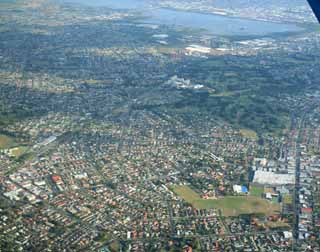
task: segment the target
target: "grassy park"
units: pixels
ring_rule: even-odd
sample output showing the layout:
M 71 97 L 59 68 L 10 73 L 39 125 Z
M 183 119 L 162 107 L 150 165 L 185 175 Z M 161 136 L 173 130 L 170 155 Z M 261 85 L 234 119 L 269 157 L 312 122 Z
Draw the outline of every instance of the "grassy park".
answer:
M 255 131 L 248 129 L 246 129 L 242 128 L 244 129 L 240 129 L 240 134 L 244 137 L 255 140 L 258 139 L 257 133 Z
M 19 147 L 15 147 L 11 149 L 10 150 L 11 157 L 12 156 L 16 158 L 19 158 L 20 157 L 27 152 L 29 148 L 25 146 L 21 146 Z
M 251 185 L 250 188 L 250 195 L 253 196 L 257 197 L 261 197 L 261 196 L 264 192 L 264 188 L 262 187 Z
M 280 210 L 280 205 L 278 204 L 272 203 L 266 200 L 256 196 L 228 196 L 218 199 L 203 199 L 194 191 L 190 187 L 182 185 L 184 186 L 175 186 L 171 188 L 176 194 L 189 203 L 194 207 L 200 209 L 206 209 L 215 208 L 221 211 L 223 216 L 237 216 L 243 214 L 251 214 L 255 213 L 260 214 L 264 214 L 268 216 L 278 213 Z
M 9 148 L 14 144 L 14 142 L 13 138 L 10 137 L 2 134 L 0 134 L 0 149 L 4 149 Z

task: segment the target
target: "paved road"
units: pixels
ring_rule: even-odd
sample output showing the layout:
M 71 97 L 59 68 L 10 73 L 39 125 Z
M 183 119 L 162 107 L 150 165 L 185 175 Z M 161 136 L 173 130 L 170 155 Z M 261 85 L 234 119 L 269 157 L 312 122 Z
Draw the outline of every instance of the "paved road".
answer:
M 296 143 L 296 160 L 295 179 L 295 183 L 294 202 L 294 218 L 293 237 L 293 251 L 294 249 L 294 248 L 297 243 L 298 238 L 299 234 L 299 213 L 300 209 L 299 198 L 300 178 L 300 173 L 301 153 L 301 149 L 300 145 L 301 137 L 301 129 Z

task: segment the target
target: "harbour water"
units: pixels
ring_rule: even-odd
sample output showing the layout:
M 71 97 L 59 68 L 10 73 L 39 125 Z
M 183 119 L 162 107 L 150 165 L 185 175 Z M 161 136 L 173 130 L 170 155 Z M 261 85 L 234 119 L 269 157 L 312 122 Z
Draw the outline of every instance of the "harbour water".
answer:
M 102 6 L 115 9 L 119 9 L 138 10 L 143 13 L 146 17 L 142 22 L 161 25 L 175 25 L 173 26 L 205 30 L 211 34 L 220 35 L 267 35 L 273 33 L 277 33 L 296 32 L 303 29 L 293 24 L 277 23 L 271 22 L 259 21 L 242 18 L 237 18 L 219 15 L 198 13 L 159 8 L 151 8 L 150 2 L 146 0 L 70 0 L 62 0 L 69 3 L 78 3 L 97 7 Z

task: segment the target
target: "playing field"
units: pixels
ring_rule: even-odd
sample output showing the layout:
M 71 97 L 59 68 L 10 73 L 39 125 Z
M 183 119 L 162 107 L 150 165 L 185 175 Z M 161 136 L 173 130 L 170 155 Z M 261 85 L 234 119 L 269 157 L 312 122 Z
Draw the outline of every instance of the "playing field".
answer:
M 255 140 L 258 138 L 257 133 L 255 131 L 247 129 L 240 129 L 240 134 L 244 137 Z
M 268 216 L 274 214 L 279 213 L 280 209 L 280 205 L 276 204 L 255 196 L 228 196 L 218 199 L 203 199 L 195 192 L 191 188 L 187 186 L 175 186 L 171 189 L 179 196 L 186 201 L 191 204 L 196 208 L 201 209 L 206 209 L 215 208 L 220 210 L 224 216 L 237 216 L 241 214 L 250 214 L 255 213 L 264 214 Z
M 14 140 L 8 136 L 0 134 L 0 149 L 4 149 L 8 148 L 14 144 Z
M 264 192 L 264 188 L 262 187 L 254 186 L 250 186 L 250 195 L 252 196 L 261 197 L 261 196 Z
M 17 147 L 10 149 L 10 152 L 11 156 L 16 157 L 14 158 L 18 158 L 24 154 L 28 149 L 28 147 L 24 146 L 19 146 L 21 147 Z

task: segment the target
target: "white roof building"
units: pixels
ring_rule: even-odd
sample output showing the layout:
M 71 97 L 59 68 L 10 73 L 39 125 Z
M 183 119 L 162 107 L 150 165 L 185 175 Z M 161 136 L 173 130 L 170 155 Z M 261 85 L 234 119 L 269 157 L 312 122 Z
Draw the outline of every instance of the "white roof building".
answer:
M 242 191 L 242 186 L 238 185 L 233 185 L 233 191 L 237 193 L 241 193 Z
M 294 184 L 295 182 L 295 178 L 294 174 L 281 174 L 273 172 L 266 171 L 262 171 L 258 170 L 260 171 L 255 171 L 253 182 L 254 183 L 272 185 L 283 185 Z

